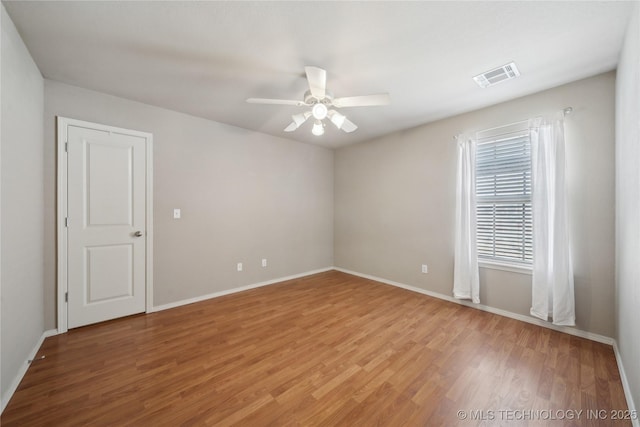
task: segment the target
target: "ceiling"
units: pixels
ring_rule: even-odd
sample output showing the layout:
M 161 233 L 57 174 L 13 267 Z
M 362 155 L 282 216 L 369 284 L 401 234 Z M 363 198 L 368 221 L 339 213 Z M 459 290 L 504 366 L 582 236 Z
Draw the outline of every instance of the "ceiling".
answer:
M 632 2 L 532 2 L 451 2 L 114 2 L 3 1 L 41 72 L 47 78 L 256 131 L 328 147 L 340 147 L 518 97 L 616 68 Z M 308 86 L 303 71 L 307 64 L 327 69 L 327 88 L 338 97 L 390 92 L 392 105 L 341 109 L 360 129 L 347 135 L 328 124 L 326 133 L 320 137 L 311 135 L 311 119 L 295 132 L 283 133 L 293 114 L 303 111 L 302 107 L 246 104 L 246 97 L 301 99 Z M 473 82 L 472 76 L 515 60 L 522 76 L 483 90 Z

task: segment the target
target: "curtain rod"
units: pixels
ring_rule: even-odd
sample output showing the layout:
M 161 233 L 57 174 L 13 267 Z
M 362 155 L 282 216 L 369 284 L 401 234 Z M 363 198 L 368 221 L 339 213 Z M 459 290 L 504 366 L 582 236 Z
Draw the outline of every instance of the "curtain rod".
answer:
M 516 122 L 487 129 L 484 129 L 480 131 L 477 131 L 476 134 L 480 132 L 484 132 L 498 129 L 513 126 L 522 123 L 527 122 L 529 119 L 525 120 L 524 120 Z M 573 109 L 570 105 L 562 110 L 563 115 L 565 116 L 570 115 L 573 111 Z M 454 140 L 458 139 L 458 135 L 454 135 Z

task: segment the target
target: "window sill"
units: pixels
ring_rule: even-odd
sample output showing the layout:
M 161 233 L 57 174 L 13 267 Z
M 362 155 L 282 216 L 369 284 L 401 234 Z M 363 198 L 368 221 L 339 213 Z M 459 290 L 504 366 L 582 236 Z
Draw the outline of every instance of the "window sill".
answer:
M 517 273 L 522 274 L 532 275 L 532 266 L 528 266 L 524 265 L 509 263 L 484 260 L 479 260 L 478 263 L 480 268 L 492 269 L 505 271 Z

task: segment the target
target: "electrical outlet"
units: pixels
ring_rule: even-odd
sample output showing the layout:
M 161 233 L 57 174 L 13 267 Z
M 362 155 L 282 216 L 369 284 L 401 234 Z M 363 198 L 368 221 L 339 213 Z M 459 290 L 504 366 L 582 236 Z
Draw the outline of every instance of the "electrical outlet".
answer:
M 179 209 L 174 209 L 173 212 L 173 218 L 176 219 L 180 219 L 181 217 L 181 210 Z
M 238 264 L 237 262 L 237 271 L 240 272 L 243 270 L 243 265 L 240 261 Z
M 428 266 L 426 264 L 422 264 L 422 268 L 421 269 L 422 273 L 428 273 Z
M 267 259 L 262 259 L 261 266 L 263 267 L 267 267 Z

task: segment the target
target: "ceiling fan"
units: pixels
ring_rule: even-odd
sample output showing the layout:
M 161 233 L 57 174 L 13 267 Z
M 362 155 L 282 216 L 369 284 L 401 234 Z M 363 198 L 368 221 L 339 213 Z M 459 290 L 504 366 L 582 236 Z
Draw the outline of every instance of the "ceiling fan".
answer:
M 306 66 L 305 71 L 309 88 L 304 94 L 302 101 L 281 99 L 251 98 L 247 99 L 247 103 L 262 104 L 289 105 L 303 107 L 311 107 L 306 112 L 292 115 L 292 123 L 283 130 L 287 132 L 291 132 L 297 129 L 313 116 L 314 121 L 312 133 L 317 136 L 324 135 L 324 119 L 328 118 L 337 128 L 349 133 L 356 130 L 357 126 L 343 115 L 333 108 L 388 105 L 391 101 L 388 93 L 348 97 L 334 98 L 333 94 L 326 89 L 326 70 L 312 66 Z

